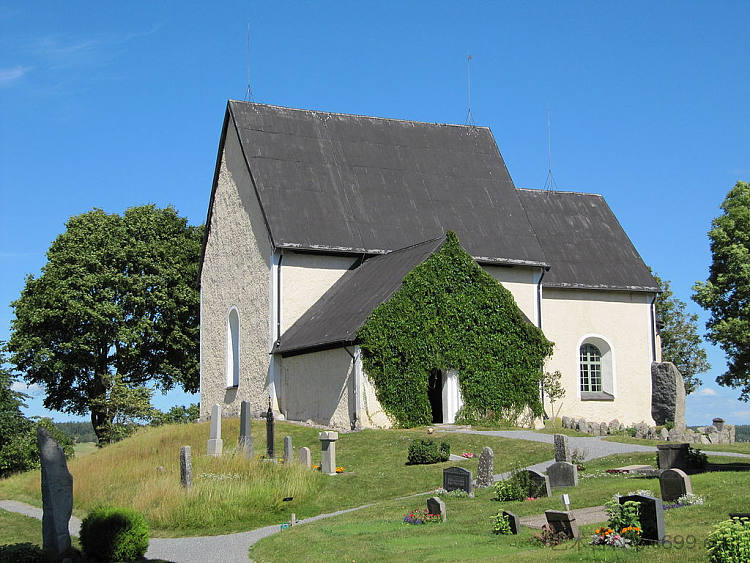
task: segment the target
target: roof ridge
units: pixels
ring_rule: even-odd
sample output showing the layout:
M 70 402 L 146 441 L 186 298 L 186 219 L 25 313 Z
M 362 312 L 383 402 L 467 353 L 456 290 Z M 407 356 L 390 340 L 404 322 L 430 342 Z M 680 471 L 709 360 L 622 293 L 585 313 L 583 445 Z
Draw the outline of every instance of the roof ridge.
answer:
M 566 194 L 579 195 L 596 196 L 604 198 L 602 194 L 591 192 L 584 192 L 568 190 L 552 190 L 541 188 L 526 188 L 516 187 L 516 189 L 521 191 L 540 192 L 546 192 L 552 194 Z

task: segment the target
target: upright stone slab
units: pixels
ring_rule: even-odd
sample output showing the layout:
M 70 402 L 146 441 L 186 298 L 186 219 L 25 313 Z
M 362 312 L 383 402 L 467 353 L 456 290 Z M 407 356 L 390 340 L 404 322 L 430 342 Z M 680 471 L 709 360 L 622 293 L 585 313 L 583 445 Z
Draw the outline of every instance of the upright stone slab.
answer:
M 555 462 L 571 462 L 571 455 L 569 446 L 568 437 L 562 434 L 554 434 L 554 440 Z
M 210 437 L 207 443 L 207 455 L 212 456 L 221 456 L 223 449 L 223 442 L 221 438 L 221 406 L 218 404 L 214 404 L 211 415 L 210 428 Z
M 634 501 L 640 503 L 640 510 L 639 519 L 641 524 L 643 541 L 649 543 L 660 543 L 664 541 L 665 537 L 665 527 L 663 505 L 662 500 L 653 497 L 640 495 L 628 495 L 619 497 L 619 503 L 623 504 L 627 501 Z
M 193 480 L 191 454 L 191 446 L 182 446 L 180 450 L 180 463 L 181 485 L 185 488 L 192 488 Z
M 284 441 L 284 463 L 287 464 L 292 462 L 294 458 L 294 454 L 292 440 L 292 436 L 285 436 Z
M 43 509 L 42 527 L 43 541 L 43 549 L 47 550 L 56 555 L 60 555 L 71 547 L 71 541 L 69 531 L 69 521 L 72 513 L 73 499 L 73 479 L 68 469 L 64 453 L 61 447 L 43 427 L 37 426 L 37 439 L 41 464 L 41 486 Z
M 322 453 L 321 470 L 322 473 L 332 475 L 336 474 L 336 457 L 335 443 L 338 439 L 338 432 L 329 431 L 319 432 L 319 439 L 321 442 Z
M 688 469 L 688 457 L 689 443 L 671 443 L 667 444 L 657 444 L 658 456 L 658 464 L 660 469 L 678 468 L 684 470 Z
M 680 497 L 688 493 L 692 493 L 692 487 L 690 478 L 683 470 L 676 469 L 667 469 L 661 472 L 659 478 L 662 500 L 669 502 L 675 501 Z
M 506 517 L 509 523 L 512 534 L 516 534 L 520 533 L 521 527 L 521 523 L 520 518 L 516 515 L 512 513 L 507 511 L 503 511 L 503 516 Z
M 266 439 L 267 443 L 266 456 L 269 459 L 275 459 L 275 451 L 274 446 L 275 434 L 274 417 L 270 399 L 269 400 L 269 406 L 266 415 Z
M 438 497 L 432 497 L 427 500 L 427 509 L 429 514 L 440 515 L 443 523 L 447 521 L 446 508 L 444 501 Z
M 494 482 L 494 451 L 489 447 L 484 447 L 480 455 L 478 466 L 478 472 L 476 486 L 479 488 L 486 488 L 491 486 Z
M 457 466 L 456 466 L 443 469 L 443 487 L 446 491 L 450 491 L 460 489 L 466 491 L 468 494 L 473 495 L 473 475 L 471 471 Z
M 655 362 L 651 364 L 652 386 L 652 416 L 657 424 L 662 425 L 669 421 L 674 422 L 674 428 L 680 431 L 684 431 L 686 427 L 685 414 L 685 396 L 684 379 L 674 364 L 667 362 L 659 363 Z
M 243 452 L 246 457 L 251 458 L 254 456 L 251 426 L 252 412 L 248 401 L 241 401 L 240 420 L 240 435 L 238 441 L 238 449 Z
M 556 462 L 550 465 L 547 469 L 547 475 L 549 479 L 549 484 L 551 489 L 571 487 L 574 487 L 578 485 L 578 471 L 577 466 L 569 462 L 563 462 Z
M 570 539 L 580 538 L 580 532 L 574 515 L 572 512 L 564 511 L 546 510 L 545 514 L 548 525 L 550 529 L 557 533 L 563 533 Z
M 529 495 L 534 498 L 543 497 L 549 497 L 551 494 L 550 482 L 548 476 L 534 470 L 527 469 L 520 472 L 523 474 L 527 474 L 530 484 Z
M 301 447 L 298 452 L 299 463 L 304 466 L 308 468 L 311 466 L 311 450 L 307 447 Z

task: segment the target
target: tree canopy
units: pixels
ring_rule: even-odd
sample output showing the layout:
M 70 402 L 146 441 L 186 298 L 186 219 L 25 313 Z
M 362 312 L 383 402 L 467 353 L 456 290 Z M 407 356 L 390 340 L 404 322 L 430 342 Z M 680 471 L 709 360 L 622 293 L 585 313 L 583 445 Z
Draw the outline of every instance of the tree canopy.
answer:
M 663 325 L 660 331 L 662 350 L 662 360 L 673 363 L 681 373 L 684 379 L 686 393 L 692 393 L 703 383 L 698 376 L 710 369 L 706 352 L 702 344 L 702 340 L 698 332 L 698 315 L 686 312 L 687 304 L 675 296 L 672 290 L 670 281 L 662 279 L 658 274 L 651 272 L 663 291 L 658 297 L 656 303 L 656 315 Z
M 171 207 L 162 209 L 147 205 L 127 209 L 123 215 L 106 213 L 98 209 L 70 218 L 65 231 L 54 240 L 47 253 L 47 261 L 38 277 L 28 276 L 20 297 L 12 305 L 15 313 L 8 345 L 10 361 L 29 383 L 41 384 L 46 390 L 45 407 L 75 414 L 89 413 L 97 436 L 113 417 L 99 399 L 106 397 L 114 374 L 125 384 L 134 387 L 151 382 L 165 391 L 178 384 L 191 393 L 198 389 L 199 301 L 197 274 L 203 227 L 191 226 Z
M 715 218 L 708 234 L 711 243 L 712 261 L 707 282 L 696 282 L 693 299 L 701 306 L 709 311 L 711 316 L 706 325 L 708 339 L 715 344 L 719 344 L 726 354 L 728 361 L 728 370 L 717 378 L 718 384 L 741 389 L 740 400 L 750 401 L 750 183 L 739 181 L 729 192 L 721 206 L 722 214 Z

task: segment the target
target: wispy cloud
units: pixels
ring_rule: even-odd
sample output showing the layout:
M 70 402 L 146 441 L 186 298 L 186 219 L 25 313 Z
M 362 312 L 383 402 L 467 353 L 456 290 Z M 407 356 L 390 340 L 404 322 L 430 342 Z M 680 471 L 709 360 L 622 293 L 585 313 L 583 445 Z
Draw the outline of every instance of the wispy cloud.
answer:
M 29 385 L 21 381 L 17 381 L 11 384 L 11 389 L 15 391 L 21 392 L 29 395 L 33 397 L 41 396 L 44 392 L 44 388 L 38 384 L 33 384 Z
M 704 388 L 697 392 L 698 395 L 707 396 L 718 396 L 717 392 L 713 389 L 709 388 Z
M 19 80 L 30 71 L 32 67 L 19 65 L 11 68 L 0 69 L 0 87 L 7 87 L 12 85 Z

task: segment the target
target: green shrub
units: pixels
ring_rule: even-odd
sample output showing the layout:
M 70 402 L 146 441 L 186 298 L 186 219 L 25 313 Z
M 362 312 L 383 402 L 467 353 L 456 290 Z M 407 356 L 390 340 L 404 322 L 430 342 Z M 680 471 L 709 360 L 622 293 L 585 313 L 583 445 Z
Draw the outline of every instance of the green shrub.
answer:
M 688 447 L 687 462 L 688 468 L 696 470 L 704 470 L 706 466 L 707 462 L 707 458 L 706 454 L 699 449 L 695 449 L 690 446 Z
M 439 445 L 432 440 L 417 440 L 413 441 L 409 447 L 407 465 L 430 464 L 446 461 L 450 458 L 450 445 L 444 441 Z
M 105 507 L 99 507 L 91 511 L 82 523 L 80 539 L 84 553 L 89 557 L 105 561 L 132 561 L 142 558 L 148 549 L 149 539 L 148 525 L 144 517 L 137 511 L 125 508 Z
M 27 542 L 25 543 L 20 543 L 4 545 L 0 546 L 0 563 L 45 563 L 50 560 L 46 556 L 45 552 L 38 546 L 32 543 Z
M 709 535 L 706 541 L 706 546 L 709 558 L 712 563 L 740 563 L 750 561 L 750 520 L 746 518 L 735 518 L 718 523 Z
M 611 500 L 605 503 L 605 508 L 609 518 L 608 523 L 609 527 L 617 533 L 621 533 L 626 528 L 641 528 L 639 517 L 640 513 L 640 503 L 635 501 L 627 501 L 620 505 L 617 494 Z
M 55 427 L 51 419 L 47 418 L 41 418 L 35 422 L 24 418 L 26 423 L 5 434 L 0 445 L 0 478 L 12 473 L 26 471 L 40 467 L 40 457 L 37 440 L 37 427 L 40 426 L 48 430 L 52 436 L 60 445 L 68 459 L 74 456 L 73 439 Z M 6 428 L 1 424 L 2 431 L 7 432 Z
M 503 514 L 501 510 L 493 517 L 493 526 L 492 530 L 494 534 L 501 535 L 508 535 L 512 534 L 510 523 L 508 517 Z
M 503 501 L 521 501 L 530 498 L 535 498 L 547 493 L 539 490 L 537 486 L 532 482 L 528 472 L 517 468 L 512 471 L 510 476 L 507 479 L 494 483 L 493 490 L 495 494 L 494 500 Z

